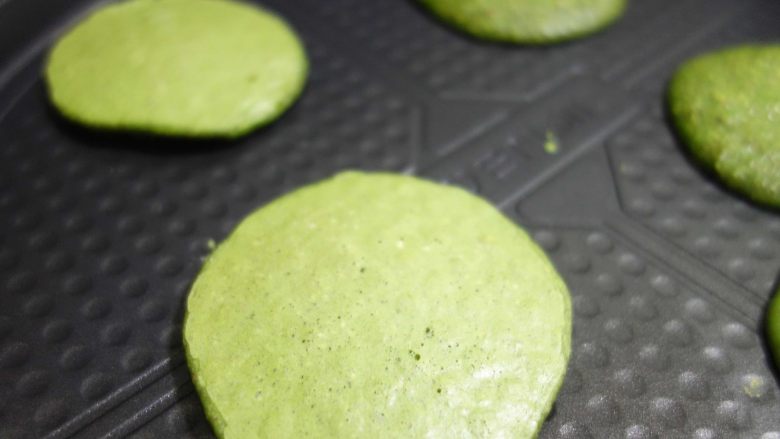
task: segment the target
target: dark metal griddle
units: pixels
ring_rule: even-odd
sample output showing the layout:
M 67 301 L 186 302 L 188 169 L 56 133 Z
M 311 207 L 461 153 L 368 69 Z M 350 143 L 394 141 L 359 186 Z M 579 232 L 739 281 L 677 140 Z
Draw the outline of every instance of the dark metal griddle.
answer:
M 462 185 L 485 196 L 533 233 L 570 284 L 575 312 L 572 362 L 563 388 L 541 438 L 780 438 L 780 389 L 761 335 L 762 314 L 780 268 L 780 212 L 761 209 L 722 187 L 686 157 L 664 114 L 664 87 L 675 66 L 696 53 L 739 42 L 780 41 L 780 3 L 769 0 L 631 0 L 626 16 L 607 31 L 582 41 L 546 48 L 514 47 L 477 41 L 444 27 L 408 0 L 269 0 L 261 3 L 285 16 L 303 36 L 311 59 L 312 73 L 303 98 L 279 122 L 235 142 L 191 142 L 95 133 L 64 122 L 48 105 L 40 73 L 47 47 L 63 28 L 96 5 L 86 0 L 0 0 L 0 438 L 124 437 L 213 437 L 188 377 L 180 342 L 183 300 L 212 240 L 219 241 L 244 215 L 279 194 L 347 168 L 399 170 Z M 557 138 L 560 150 L 551 155 L 543 147 L 549 132 Z

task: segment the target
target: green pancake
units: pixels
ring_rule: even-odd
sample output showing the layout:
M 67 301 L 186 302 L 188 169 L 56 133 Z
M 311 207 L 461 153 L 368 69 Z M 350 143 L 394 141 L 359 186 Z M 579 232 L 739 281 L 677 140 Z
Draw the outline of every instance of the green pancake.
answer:
M 768 343 L 774 357 L 776 367 L 780 370 L 780 291 L 778 291 L 770 302 L 766 317 L 766 332 L 769 342 Z
M 570 299 L 565 285 L 542 252 L 524 232 L 486 202 L 462 190 L 400 175 L 349 172 L 293 192 L 250 214 L 211 255 L 191 288 L 185 316 L 184 341 L 192 377 L 217 436 L 225 438 L 378 438 L 533 437 L 550 410 L 564 375 L 570 350 L 571 322 Z
M 218 137 L 235 137 L 274 120 L 294 102 L 304 86 L 308 68 L 306 56 L 302 45 L 290 27 L 276 15 L 244 3 L 225 0 L 130 0 L 108 5 L 99 9 L 64 35 L 51 50 L 45 74 L 51 101 L 66 117 L 80 123 L 98 128 L 149 132 L 166 135 Z
M 574 39 L 594 33 L 604 28 L 621 16 L 626 6 L 626 0 L 418 0 L 426 7 L 446 22 L 470 34 L 483 39 L 524 44 L 548 44 Z
M 672 79 L 669 92 L 670 112 L 678 131 L 694 156 L 720 176 L 727 185 L 758 202 L 780 207 L 780 45 L 757 45 L 732 48 L 704 55 L 689 61 L 679 69 Z

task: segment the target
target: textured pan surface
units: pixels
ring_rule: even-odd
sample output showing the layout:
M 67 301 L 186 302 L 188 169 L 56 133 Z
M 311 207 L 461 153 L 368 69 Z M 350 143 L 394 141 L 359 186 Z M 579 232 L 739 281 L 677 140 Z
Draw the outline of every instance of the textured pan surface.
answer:
M 464 186 L 485 196 L 534 233 L 571 286 L 575 314 L 572 363 L 554 411 L 542 430 L 542 438 L 780 438 L 780 389 L 759 332 L 762 313 L 780 268 L 780 214 L 757 208 L 716 183 L 687 159 L 664 115 L 664 86 L 676 65 L 694 54 L 736 42 L 780 40 L 780 5 L 770 0 L 632 0 L 625 16 L 607 31 L 583 41 L 544 49 L 484 44 L 450 31 L 408 0 L 266 0 L 262 4 L 284 15 L 300 33 L 311 55 L 312 77 L 300 101 L 278 123 L 233 143 L 180 142 L 97 134 L 66 124 L 48 106 L 40 74 L 46 48 L 62 27 L 94 6 L 90 1 L 0 1 L 0 396 L 0 437 L 211 437 L 181 354 L 180 327 L 183 300 L 212 239 L 219 241 L 247 212 L 281 193 L 346 168 L 402 170 Z M 552 155 L 543 148 L 549 133 L 557 139 L 559 151 Z

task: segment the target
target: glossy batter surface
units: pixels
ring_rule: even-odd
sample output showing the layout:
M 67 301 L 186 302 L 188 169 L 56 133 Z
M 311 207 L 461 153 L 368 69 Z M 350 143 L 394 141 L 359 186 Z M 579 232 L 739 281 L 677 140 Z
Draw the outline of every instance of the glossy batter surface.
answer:
M 533 438 L 551 407 L 565 372 L 570 350 L 571 323 L 570 300 L 566 287 L 543 253 L 524 232 L 486 202 L 462 190 L 406 176 L 348 172 L 284 196 L 248 216 L 207 260 L 188 297 L 184 331 L 185 348 L 194 382 L 217 435 L 224 438 L 299 437 L 362 438 L 428 437 L 433 438 L 482 437 Z
M 67 118 L 97 128 L 143 131 L 169 135 L 235 137 L 274 120 L 292 104 L 303 88 L 308 68 L 304 49 L 293 31 L 277 16 L 249 4 L 225 0 L 131 0 L 113 4 L 99 9 L 64 35 L 52 49 L 45 73 L 51 101 Z
M 445 21 L 477 37 L 492 40 L 530 44 L 548 44 L 578 38 L 601 30 L 622 15 L 626 5 L 626 0 L 418 0 Z
M 671 114 L 679 132 L 695 157 L 716 173 L 726 184 L 756 201 L 780 207 L 780 45 L 758 45 L 733 48 L 704 55 L 689 61 L 678 70 L 671 83 L 669 95 Z

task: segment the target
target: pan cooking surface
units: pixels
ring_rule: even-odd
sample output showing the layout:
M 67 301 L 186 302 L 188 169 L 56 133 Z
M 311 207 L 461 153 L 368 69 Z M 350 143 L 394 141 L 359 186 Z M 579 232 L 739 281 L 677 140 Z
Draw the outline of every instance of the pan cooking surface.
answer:
M 62 28 L 96 5 L 88 2 L 0 0 L 0 391 L 0 437 L 213 437 L 188 376 L 181 349 L 182 308 L 190 284 L 214 240 L 219 242 L 244 215 L 281 193 L 348 168 L 405 171 L 465 187 L 486 197 L 533 234 L 570 285 L 575 313 L 572 361 L 554 410 L 543 428 L 541 438 L 780 438 L 780 388 L 761 335 L 762 314 L 780 267 L 780 214 L 757 207 L 722 187 L 688 158 L 665 117 L 664 88 L 676 65 L 698 53 L 739 42 L 780 41 L 780 4 L 766 0 L 632 0 L 625 16 L 605 32 L 577 42 L 542 49 L 483 43 L 447 28 L 409 0 L 277 0 L 261 2 L 284 16 L 302 36 L 311 60 L 312 74 L 301 100 L 278 122 L 235 142 L 185 141 L 91 132 L 63 121 L 49 106 L 40 74 L 47 48 Z M 558 145 L 557 152 L 544 148 L 550 138 Z

